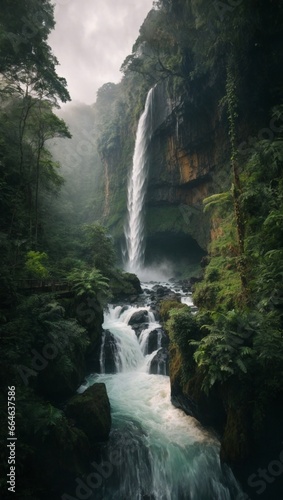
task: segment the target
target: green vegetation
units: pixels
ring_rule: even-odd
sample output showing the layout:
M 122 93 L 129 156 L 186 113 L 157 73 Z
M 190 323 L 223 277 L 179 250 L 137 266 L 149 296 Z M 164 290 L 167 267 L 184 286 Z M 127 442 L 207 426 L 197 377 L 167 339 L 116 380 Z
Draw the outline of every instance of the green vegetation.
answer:
M 62 407 L 62 403 L 76 391 L 86 375 L 88 360 L 98 347 L 102 335 L 103 308 L 112 296 L 123 291 L 125 295 L 139 293 L 139 283 L 136 277 L 116 269 L 113 243 L 106 230 L 97 222 L 104 202 L 103 186 L 97 199 L 93 200 L 93 182 L 101 187 L 101 162 L 96 148 L 97 135 L 93 134 L 92 111 L 85 116 L 79 107 L 74 113 L 82 135 L 66 146 L 68 154 L 63 155 L 63 169 L 53 155 L 60 159 L 56 145 L 72 139 L 67 125 L 58 115 L 59 103 L 70 100 L 65 80 L 57 75 L 56 68 L 58 63 L 47 42 L 48 37 L 54 26 L 53 7 L 49 0 L 5 1 L 1 5 L 0 34 L 0 320 L 1 351 L 0 360 L 1 393 L 0 398 L 1 433 L 1 498 L 7 498 L 6 473 L 10 471 L 7 462 L 7 387 L 16 387 L 16 434 L 19 439 L 17 447 L 17 497 L 25 499 L 59 498 L 69 480 L 86 471 L 90 460 L 90 448 L 87 435 L 75 426 Z M 93 163 L 99 168 L 94 172 Z
M 61 116 L 68 118 L 73 139 L 65 121 L 53 112 L 59 103 L 69 101 L 65 80 L 56 74 L 57 61 L 46 41 L 54 25 L 53 8 L 49 0 L 2 0 L 0 26 L 0 251 L 1 389 L 1 460 L 5 461 L 7 386 L 17 386 L 17 427 L 20 436 L 17 465 L 21 498 L 50 499 L 49 482 L 60 488 L 68 474 L 75 475 L 83 470 L 90 453 L 86 433 L 68 420 L 59 404 L 74 392 L 84 377 L 87 357 L 99 346 L 104 306 L 111 297 L 134 297 L 141 291 L 137 278 L 116 268 L 115 244 L 119 248 L 126 210 L 126 187 L 128 171 L 131 167 L 136 127 L 149 88 L 162 82 L 163 102 L 170 105 L 171 113 L 155 140 L 160 170 L 157 200 L 152 198 L 146 215 L 148 236 L 164 233 L 189 235 L 206 248 L 209 222 L 211 238 L 202 281 L 194 286 L 194 300 L 199 309 L 196 315 L 191 314 L 187 306 L 173 301 L 162 302 L 160 313 L 171 340 L 171 382 L 199 404 L 206 400 L 208 409 L 216 399 L 225 409 L 222 448 L 222 457 L 236 465 L 259 450 L 268 417 L 282 397 L 283 358 L 282 335 L 283 283 L 283 214 L 282 57 L 283 6 L 277 2 L 247 0 L 234 7 L 205 0 L 158 0 L 143 24 L 132 52 L 121 65 L 124 75 L 120 84 L 105 83 L 98 92 L 96 104 L 92 107 L 76 106 Z M 48 293 L 39 292 L 41 285 L 59 282 L 65 288 Z M 177 182 L 183 165 L 185 174 L 182 186 Z M 197 164 L 199 178 L 190 177 Z M 162 198 L 168 187 L 171 196 Z M 199 201 L 205 197 L 202 210 Z

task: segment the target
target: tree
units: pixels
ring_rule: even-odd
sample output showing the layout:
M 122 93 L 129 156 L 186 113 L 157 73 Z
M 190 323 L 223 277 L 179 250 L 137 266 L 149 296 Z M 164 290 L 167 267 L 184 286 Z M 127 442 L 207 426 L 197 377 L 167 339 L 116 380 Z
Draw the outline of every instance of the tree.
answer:
M 106 277 L 108 273 L 113 266 L 115 259 L 115 254 L 111 238 L 107 234 L 106 229 L 100 225 L 96 223 L 92 224 L 88 224 L 83 227 L 84 232 L 85 236 L 85 247 L 84 253 L 86 258 L 91 266 L 93 266 L 102 271 Z
M 6 79 L 8 89 L 11 84 L 19 89 L 28 86 L 32 87 L 34 93 L 42 97 L 43 95 L 54 100 L 54 105 L 58 99 L 65 102 L 71 99 L 66 88 L 66 80 L 58 76 L 55 69 L 58 62 L 47 42 L 48 37 L 55 24 L 54 19 L 54 7 L 49 0 L 27 0 L 25 3 L 20 0 L 3 0 L 1 6 L 0 37 L 0 71 Z M 17 16 L 13 16 L 14 12 L 17 12 Z

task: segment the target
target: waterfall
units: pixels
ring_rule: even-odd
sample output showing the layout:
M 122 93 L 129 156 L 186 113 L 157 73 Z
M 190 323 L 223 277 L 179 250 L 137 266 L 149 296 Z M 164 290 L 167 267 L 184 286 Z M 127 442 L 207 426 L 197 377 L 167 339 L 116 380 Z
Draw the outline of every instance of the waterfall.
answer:
M 162 366 L 158 367 L 157 374 L 150 373 L 150 365 L 155 355 L 162 350 L 161 346 L 164 333 L 149 306 L 139 307 L 131 305 L 124 307 L 110 305 L 104 319 L 104 329 L 114 339 L 116 348 L 111 354 L 114 360 L 115 370 L 111 372 L 90 375 L 79 393 L 95 382 L 102 382 L 106 384 L 111 406 L 112 422 L 112 429 L 109 441 L 103 449 L 99 480 L 95 481 L 89 500 L 235 500 L 242 497 L 240 489 L 230 469 L 221 463 L 219 456 L 219 442 L 210 432 L 206 430 L 194 419 L 173 406 L 170 399 L 170 381 L 168 376 L 162 374 Z M 149 340 L 154 332 L 155 338 L 155 351 L 148 354 Z M 107 365 L 107 355 L 101 353 L 101 369 Z M 135 324 L 134 318 L 139 318 L 139 322 Z M 104 341 L 101 350 L 105 349 Z M 141 314 L 144 322 L 140 322 Z
M 137 272 L 144 267 L 145 240 L 144 229 L 144 204 L 147 186 L 148 166 L 148 150 L 152 134 L 152 117 L 153 99 L 154 87 L 148 92 L 144 110 L 140 118 L 136 135 L 135 147 L 134 151 L 132 171 L 128 184 L 128 200 L 127 202 L 128 216 L 127 224 L 125 228 L 125 233 L 127 252 L 127 257 L 126 268 L 132 272 Z

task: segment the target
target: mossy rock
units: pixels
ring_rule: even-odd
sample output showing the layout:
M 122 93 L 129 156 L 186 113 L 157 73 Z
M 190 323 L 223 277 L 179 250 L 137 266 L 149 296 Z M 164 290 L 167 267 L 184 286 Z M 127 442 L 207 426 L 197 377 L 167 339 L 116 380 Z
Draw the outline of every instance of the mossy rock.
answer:
M 140 282 L 138 278 L 135 274 L 125 272 L 118 271 L 110 277 L 110 286 L 114 299 L 126 298 L 128 297 L 137 295 L 142 293 Z
M 160 302 L 159 308 L 159 312 L 162 324 L 166 322 L 169 318 L 170 316 L 170 312 L 174 309 L 182 309 L 186 307 L 188 307 L 187 306 L 181 303 L 180 300 L 165 299 Z
M 111 417 L 110 404 L 107 393 L 105 383 L 99 383 L 91 386 L 82 394 L 74 396 L 68 403 L 66 409 L 66 415 L 70 418 L 74 420 L 75 425 L 85 433 L 89 441 L 91 447 L 95 446 L 97 443 L 105 441 L 108 439 L 111 428 Z

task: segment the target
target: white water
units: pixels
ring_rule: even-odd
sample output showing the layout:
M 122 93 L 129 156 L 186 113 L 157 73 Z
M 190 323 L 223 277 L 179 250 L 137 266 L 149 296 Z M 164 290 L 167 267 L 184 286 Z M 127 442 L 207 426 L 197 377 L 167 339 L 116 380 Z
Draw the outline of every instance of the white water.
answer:
M 104 460 L 109 462 L 112 453 L 116 453 L 119 458 L 115 460 L 114 472 L 107 479 L 101 490 L 95 492 L 91 499 L 102 500 L 227 500 L 236 499 L 240 491 L 229 468 L 222 468 L 219 457 L 219 444 L 215 437 L 203 429 L 197 421 L 172 406 L 170 399 L 170 382 L 167 376 L 149 374 L 150 361 L 156 352 L 146 356 L 146 343 L 149 333 L 160 325 L 156 322 L 152 313 L 149 314 L 149 326 L 138 338 L 128 323 L 133 313 L 142 309 L 150 312 L 148 307 L 130 307 L 123 312 L 121 306 L 109 310 L 105 317 L 104 328 L 110 331 L 115 337 L 118 348 L 115 361 L 117 374 L 91 375 L 87 381 L 87 387 L 97 381 L 106 384 L 111 405 L 112 421 L 112 432 Z
M 128 185 L 128 199 L 127 203 L 128 213 L 128 220 L 125 228 L 125 232 L 127 252 L 127 259 L 126 266 L 127 270 L 137 273 L 143 268 L 144 264 L 145 243 L 144 230 L 144 203 L 147 185 L 148 167 L 148 149 L 152 133 L 152 103 L 154 88 L 148 92 L 144 110 L 140 118 L 137 131 L 135 145 L 132 170 Z

